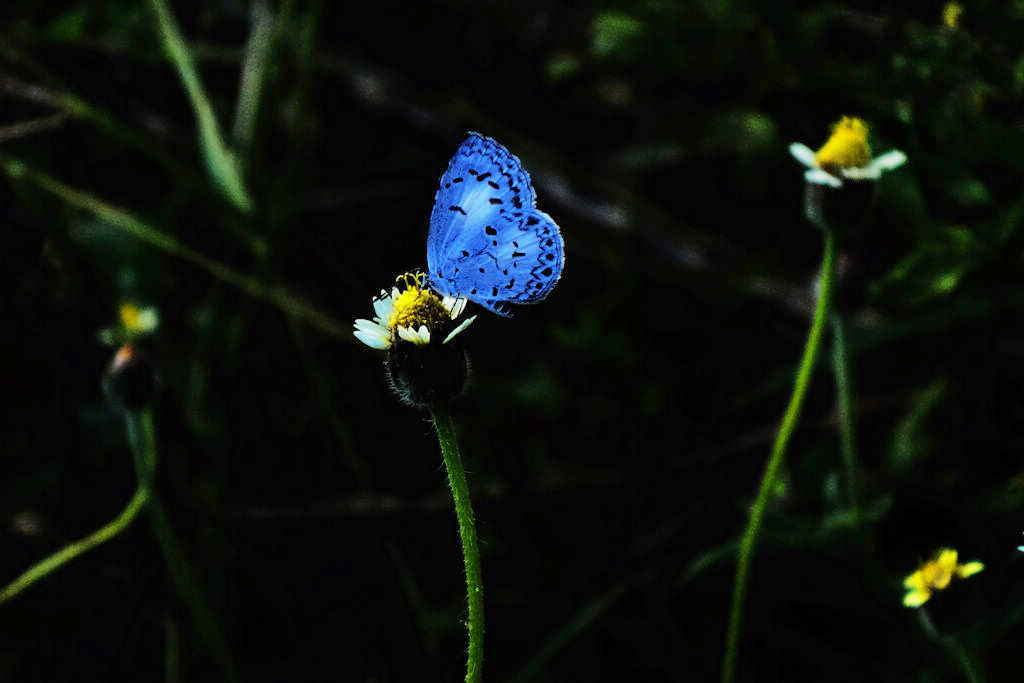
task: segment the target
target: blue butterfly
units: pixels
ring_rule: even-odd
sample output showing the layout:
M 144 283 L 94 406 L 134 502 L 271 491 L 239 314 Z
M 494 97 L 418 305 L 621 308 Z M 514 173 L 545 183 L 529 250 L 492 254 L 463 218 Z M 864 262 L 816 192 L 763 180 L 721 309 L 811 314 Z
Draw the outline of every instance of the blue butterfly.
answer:
M 440 181 L 431 215 L 427 244 L 427 267 L 430 286 L 442 295 L 464 297 L 500 315 L 509 315 L 507 304 L 536 303 L 546 298 L 559 279 L 564 263 L 564 243 L 558 227 L 550 216 L 535 208 L 536 198 L 529 176 L 517 158 L 496 140 L 471 132 L 455 153 Z

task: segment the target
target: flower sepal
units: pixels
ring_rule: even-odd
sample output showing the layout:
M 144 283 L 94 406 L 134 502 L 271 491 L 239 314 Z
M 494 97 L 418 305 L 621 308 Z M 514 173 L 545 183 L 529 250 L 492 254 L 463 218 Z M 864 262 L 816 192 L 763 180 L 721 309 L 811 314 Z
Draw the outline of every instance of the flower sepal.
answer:
M 469 356 L 462 343 L 456 341 L 448 344 L 429 344 L 407 343 L 397 344 L 387 351 L 384 363 L 389 384 L 397 398 L 407 405 L 419 408 L 428 408 L 434 404 L 451 402 L 465 391 L 470 371 Z
M 831 228 L 842 241 L 859 238 L 874 202 L 875 194 L 875 182 L 867 180 L 848 180 L 838 188 L 818 182 L 806 181 L 804 188 L 804 212 L 807 219 L 814 225 L 824 230 Z

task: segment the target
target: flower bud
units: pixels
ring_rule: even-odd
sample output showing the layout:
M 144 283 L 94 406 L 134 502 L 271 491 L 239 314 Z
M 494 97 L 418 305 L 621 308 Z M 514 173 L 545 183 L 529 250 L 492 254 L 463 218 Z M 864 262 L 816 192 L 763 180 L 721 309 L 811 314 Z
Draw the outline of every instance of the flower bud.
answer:
M 121 347 L 115 354 L 105 371 L 102 383 L 103 389 L 109 400 L 121 409 L 130 412 L 140 411 L 149 403 L 155 393 L 156 383 L 154 370 L 148 360 L 135 346 L 128 344 Z

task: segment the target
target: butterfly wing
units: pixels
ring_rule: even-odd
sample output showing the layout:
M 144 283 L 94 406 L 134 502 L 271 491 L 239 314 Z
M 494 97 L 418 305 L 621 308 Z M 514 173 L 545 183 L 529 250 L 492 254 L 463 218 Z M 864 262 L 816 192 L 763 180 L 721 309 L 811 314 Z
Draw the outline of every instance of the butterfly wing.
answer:
M 532 303 L 544 299 L 559 278 L 564 261 L 564 244 L 557 225 L 547 214 L 535 208 L 535 196 L 529 176 L 516 157 L 493 139 L 473 133 L 460 146 L 442 178 L 431 216 L 427 245 L 428 272 L 431 285 L 442 294 L 466 297 L 504 316 L 506 303 Z
M 547 214 L 535 208 L 499 217 L 481 232 L 453 242 L 451 254 L 445 258 L 451 269 L 451 286 L 458 293 L 499 314 L 507 314 L 506 304 L 521 304 L 534 303 L 546 298 L 560 276 L 564 262 L 564 245 L 558 227 Z

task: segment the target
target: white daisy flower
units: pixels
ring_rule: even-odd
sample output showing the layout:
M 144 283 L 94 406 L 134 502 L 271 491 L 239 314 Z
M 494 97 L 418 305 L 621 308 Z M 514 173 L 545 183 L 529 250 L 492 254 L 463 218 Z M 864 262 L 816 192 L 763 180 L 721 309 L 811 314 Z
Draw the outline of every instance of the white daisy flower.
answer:
M 389 293 L 383 289 L 372 302 L 375 315 L 373 320 L 357 319 L 354 325 L 356 338 L 373 348 L 387 350 L 400 340 L 419 345 L 430 345 L 433 333 L 435 339 L 445 333 L 441 345 L 446 344 L 465 329 L 476 319 L 475 314 L 453 328 L 454 322 L 465 309 L 467 299 L 447 296 L 442 297 L 425 287 L 425 276 L 420 273 L 406 273 L 395 279 L 405 287 L 401 291 L 397 285 Z
M 867 142 L 868 125 L 859 118 L 843 116 L 833 127 L 832 134 L 826 143 L 816 152 L 801 143 L 790 144 L 790 153 L 809 169 L 805 173 L 805 179 L 810 183 L 826 185 L 836 188 L 842 187 L 844 179 L 853 181 L 877 180 L 883 172 L 896 169 L 907 161 L 906 155 L 898 150 L 892 150 L 873 159 Z
M 153 307 L 141 307 L 131 302 L 123 302 L 118 309 L 118 321 L 113 325 L 99 329 L 98 336 L 100 342 L 108 346 L 119 346 L 139 339 L 156 331 L 160 323 L 160 318 L 157 309 Z

